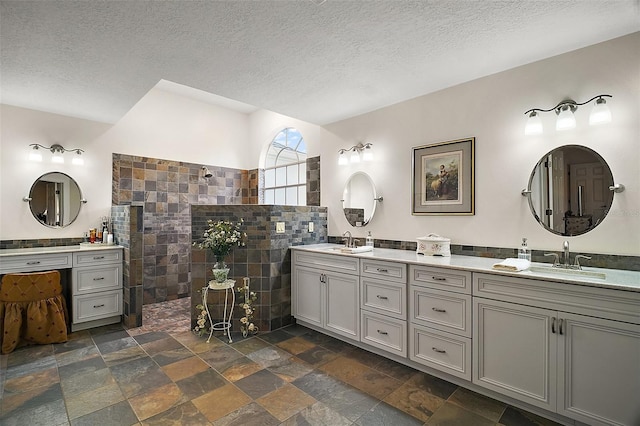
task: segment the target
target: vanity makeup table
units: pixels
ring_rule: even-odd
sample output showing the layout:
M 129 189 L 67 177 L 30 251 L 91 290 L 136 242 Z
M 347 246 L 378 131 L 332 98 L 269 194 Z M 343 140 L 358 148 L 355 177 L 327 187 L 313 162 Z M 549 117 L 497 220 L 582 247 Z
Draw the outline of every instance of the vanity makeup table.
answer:
M 123 252 L 122 247 L 114 245 L 93 244 L 83 245 L 0 250 L 0 275 L 11 273 L 23 273 L 52 270 L 59 270 L 62 276 L 70 312 L 71 332 L 120 322 L 123 309 L 123 292 L 122 288 L 123 266 Z M 67 282 L 70 273 L 70 283 Z

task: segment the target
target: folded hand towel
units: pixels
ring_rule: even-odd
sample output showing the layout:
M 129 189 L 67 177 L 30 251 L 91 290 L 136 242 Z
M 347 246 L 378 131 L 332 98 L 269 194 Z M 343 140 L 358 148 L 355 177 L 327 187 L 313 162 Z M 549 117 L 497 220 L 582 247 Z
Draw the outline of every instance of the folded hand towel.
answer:
M 531 261 L 524 259 L 508 258 L 493 265 L 493 269 L 500 270 L 504 271 L 517 272 L 529 269 L 531 265 Z

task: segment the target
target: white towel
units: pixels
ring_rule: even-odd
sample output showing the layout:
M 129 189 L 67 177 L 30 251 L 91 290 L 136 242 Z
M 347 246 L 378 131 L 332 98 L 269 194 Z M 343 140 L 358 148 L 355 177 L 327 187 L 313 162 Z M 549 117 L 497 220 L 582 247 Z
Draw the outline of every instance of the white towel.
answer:
M 524 259 L 508 258 L 493 265 L 493 269 L 505 271 L 516 272 L 523 271 L 529 269 L 531 265 L 531 261 Z

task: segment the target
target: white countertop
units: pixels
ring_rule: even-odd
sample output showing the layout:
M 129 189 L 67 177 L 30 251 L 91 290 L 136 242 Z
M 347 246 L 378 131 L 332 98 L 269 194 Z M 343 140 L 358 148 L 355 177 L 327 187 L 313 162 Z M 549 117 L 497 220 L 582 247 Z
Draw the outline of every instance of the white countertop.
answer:
M 4 249 L 0 250 L 0 258 L 5 257 L 14 256 L 29 255 L 52 254 L 66 253 L 89 250 L 104 250 L 109 249 L 122 248 L 122 246 L 111 244 L 112 245 L 104 244 L 76 244 L 78 245 L 66 246 L 36 247 L 32 248 Z
M 332 250 L 341 246 L 340 244 L 322 244 L 291 246 L 290 249 L 309 251 L 340 256 L 348 256 L 362 258 L 370 258 L 389 261 L 396 261 L 411 264 L 441 267 L 464 270 L 474 272 L 480 272 L 524 278 L 532 278 L 595 287 L 609 288 L 628 291 L 640 292 L 640 272 L 588 267 L 583 266 L 583 270 L 604 273 L 607 278 L 603 279 L 580 276 L 568 276 L 559 272 L 533 272 L 529 270 L 518 272 L 508 272 L 492 269 L 493 264 L 497 263 L 504 259 L 456 255 L 449 257 L 439 257 L 419 255 L 414 251 L 394 249 L 375 248 L 369 252 L 350 254 Z M 544 266 L 551 266 L 547 263 L 535 263 L 531 265 Z

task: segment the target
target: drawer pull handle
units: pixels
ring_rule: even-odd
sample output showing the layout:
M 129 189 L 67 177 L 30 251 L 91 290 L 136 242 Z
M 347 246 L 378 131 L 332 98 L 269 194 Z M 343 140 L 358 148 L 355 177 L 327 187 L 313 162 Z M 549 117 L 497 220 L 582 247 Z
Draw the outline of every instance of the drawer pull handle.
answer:
M 559 334 L 561 335 L 565 334 L 563 332 L 563 327 L 564 319 L 559 319 Z
M 31 261 L 29 262 L 25 263 L 28 265 L 36 265 L 42 263 L 39 261 Z
M 388 269 L 382 268 L 376 268 L 377 272 L 384 273 L 388 273 Z
M 432 279 L 435 281 L 446 281 L 447 279 L 443 277 L 437 277 L 433 276 Z
M 388 335 L 388 332 L 380 330 L 377 330 L 378 333 L 384 335 Z
M 386 296 L 377 295 L 376 297 L 379 299 L 384 300 L 388 300 L 388 297 Z
M 93 259 L 96 260 L 104 259 L 106 257 L 102 256 L 94 256 Z
M 556 318 L 554 317 L 552 317 L 551 330 L 554 335 L 556 332 Z
M 99 305 L 95 305 L 92 307 L 97 308 L 104 307 L 105 305 L 106 304 L 101 304 Z
M 432 307 L 432 310 L 436 312 L 443 313 L 447 312 L 446 311 L 445 309 L 435 308 L 437 307 Z
M 435 348 L 437 347 L 432 347 L 432 350 L 438 353 L 446 353 L 446 350 Z
M 98 281 L 106 279 L 103 277 L 97 277 L 92 279 L 95 281 Z

